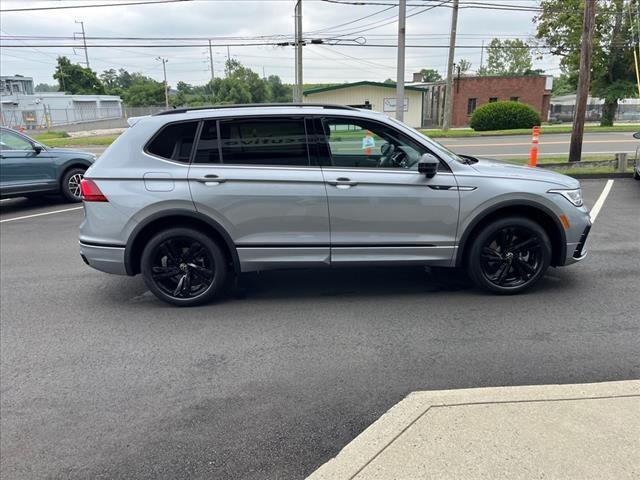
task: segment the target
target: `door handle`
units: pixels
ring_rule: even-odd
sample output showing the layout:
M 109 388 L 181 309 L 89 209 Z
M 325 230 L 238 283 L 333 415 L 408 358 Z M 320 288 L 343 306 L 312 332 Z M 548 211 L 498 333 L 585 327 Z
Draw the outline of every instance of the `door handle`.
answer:
M 223 183 L 227 180 L 223 178 L 222 178 L 215 174 L 208 174 L 203 177 L 195 179 L 199 182 L 207 184 L 218 184 Z
M 356 183 L 358 182 L 352 181 L 348 178 L 344 177 L 340 177 L 335 180 L 327 182 L 331 185 L 340 188 L 349 188 L 358 184 Z

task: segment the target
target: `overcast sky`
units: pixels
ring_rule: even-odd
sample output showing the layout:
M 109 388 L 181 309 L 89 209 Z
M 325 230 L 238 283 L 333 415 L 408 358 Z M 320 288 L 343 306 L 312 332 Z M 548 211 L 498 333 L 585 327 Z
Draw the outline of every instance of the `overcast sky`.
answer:
M 179 3 L 20 12 L 3 12 L 0 16 L 1 35 L 71 36 L 81 28 L 76 20 L 83 20 L 87 36 L 94 37 L 116 36 L 155 37 L 210 37 L 218 44 L 227 42 L 215 39 L 222 36 L 247 37 L 274 35 L 294 35 L 294 1 L 290 0 L 197 0 Z M 307 37 L 329 38 L 340 34 L 345 42 L 361 36 L 368 44 L 397 43 L 397 23 L 391 23 L 398 9 L 387 5 L 354 5 L 330 3 L 318 0 L 303 0 L 303 29 Z M 168 83 L 174 87 L 178 81 L 203 85 L 210 77 L 208 47 L 172 48 L 162 46 L 143 48 L 120 46 L 107 48 L 90 47 L 88 52 L 91 68 L 99 73 L 110 68 L 122 68 L 162 80 L 162 64 L 154 59 L 159 56 L 166 57 Z M 396 48 L 325 45 L 304 46 L 304 83 L 329 83 L 365 80 L 382 81 L 387 78 L 395 78 Z M 474 9 L 460 9 L 457 45 L 480 45 L 483 39 L 487 44 L 495 35 L 501 38 L 525 38 L 534 34 L 533 13 Z M 52 77 L 57 55 L 66 55 L 74 62 L 84 62 L 84 51 L 67 48 L 10 48 L 5 40 L 0 50 L 0 69 L 3 75 L 19 74 L 34 77 L 35 83 L 55 83 Z M 442 7 L 418 13 L 433 4 L 433 0 L 408 0 L 407 19 L 407 45 L 447 45 L 452 9 Z M 230 55 L 261 74 L 277 74 L 288 84 L 294 81 L 294 47 L 259 46 L 245 47 L 230 47 Z M 406 77 L 423 68 L 433 68 L 445 74 L 448 49 L 408 48 L 406 59 Z M 1 9 L 116 3 L 121 0 L 31 1 L 21 0 L 2 0 Z M 481 49 L 457 49 L 456 59 L 464 58 L 471 61 L 473 71 L 480 66 Z M 226 46 L 214 46 L 214 75 L 222 74 L 227 53 Z M 534 68 L 543 68 L 550 74 L 558 74 L 557 59 L 548 56 L 540 60 L 534 59 Z M 60 43 L 81 45 L 81 40 L 24 40 L 22 44 Z M 490 2 L 535 6 L 536 0 L 484 0 Z M 393 0 L 369 0 L 378 3 L 392 4 Z M 337 26 L 367 16 L 362 20 L 342 26 Z M 90 40 L 89 43 L 106 43 L 101 40 Z M 121 43 L 137 44 L 138 39 Z

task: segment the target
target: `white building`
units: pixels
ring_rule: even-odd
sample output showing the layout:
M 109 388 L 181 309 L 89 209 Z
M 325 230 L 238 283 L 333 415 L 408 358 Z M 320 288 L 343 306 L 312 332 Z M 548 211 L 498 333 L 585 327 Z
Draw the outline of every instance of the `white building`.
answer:
M 34 93 L 34 87 L 33 78 L 19 75 L 15 75 L 13 76 L 0 76 L 0 96 L 11 95 L 29 95 Z
M 390 116 L 395 118 L 396 100 L 396 88 L 395 84 L 365 81 L 309 89 L 303 92 L 303 103 L 321 103 L 347 105 L 383 112 Z M 424 89 L 406 85 L 404 103 L 404 122 L 413 127 L 422 127 Z
M 14 128 L 36 129 L 49 128 L 77 123 L 82 123 L 108 119 L 123 118 L 122 102 L 119 96 L 107 95 L 72 95 L 61 92 L 43 92 L 29 95 L 21 94 L 4 95 L 0 97 L 0 124 Z

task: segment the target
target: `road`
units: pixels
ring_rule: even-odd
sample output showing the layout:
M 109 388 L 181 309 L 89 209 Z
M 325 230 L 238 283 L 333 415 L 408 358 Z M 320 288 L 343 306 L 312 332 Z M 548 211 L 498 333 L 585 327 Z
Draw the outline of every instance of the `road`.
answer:
M 531 135 L 514 135 L 508 136 L 472 137 L 460 138 L 440 138 L 435 140 L 458 153 L 499 158 L 515 158 L 528 156 L 531 144 Z M 622 152 L 635 155 L 636 147 L 640 146 L 640 142 L 632 137 L 632 133 L 616 132 L 618 133 L 586 133 L 583 145 L 583 154 L 612 154 Z M 570 134 L 544 134 L 540 136 L 539 156 L 547 156 L 568 155 Z M 106 147 L 88 146 L 81 149 L 100 155 Z M 360 151 L 361 143 L 354 140 L 353 145 L 354 151 Z
M 528 156 L 531 144 L 531 135 L 515 135 L 513 136 L 452 138 L 435 139 L 457 153 L 498 158 L 515 158 Z M 625 152 L 635 155 L 636 147 L 640 146 L 640 142 L 632 137 L 632 133 L 616 132 L 612 133 L 586 133 L 583 142 L 583 155 Z M 545 134 L 540 135 L 539 156 L 546 156 L 569 155 L 570 134 Z
M 245 298 L 226 299 L 204 307 L 180 310 L 157 301 L 145 288 L 141 278 L 108 276 L 84 266 L 78 255 L 77 230 L 83 210 L 28 216 L 71 208 L 63 204 L 48 205 L 19 199 L 0 202 L 0 320 L 1 438 L 0 477 L 15 480 L 39 478 L 298 479 L 312 472 L 411 391 L 508 385 L 574 383 L 632 379 L 640 377 L 640 283 L 640 182 L 616 180 L 591 232 L 589 257 L 576 266 L 551 270 L 541 284 L 528 294 L 511 297 L 491 296 L 472 289 L 463 276 L 441 271 L 425 272 L 419 268 L 383 268 L 272 272 L 244 278 Z M 605 180 L 583 181 L 587 206 L 592 206 L 604 188 Z

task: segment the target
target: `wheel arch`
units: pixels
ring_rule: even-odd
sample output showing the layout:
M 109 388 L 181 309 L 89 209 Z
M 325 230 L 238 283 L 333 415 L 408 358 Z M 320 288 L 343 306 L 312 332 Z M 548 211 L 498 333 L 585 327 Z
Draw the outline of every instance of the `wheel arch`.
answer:
M 58 185 L 60 185 L 64 177 L 68 171 L 74 168 L 80 168 L 87 169 L 92 165 L 89 161 L 81 159 L 73 159 L 68 161 L 58 169 L 57 181 Z
M 549 237 L 552 248 L 551 266 L 563 266 L 566 255 L 566 234 L 560 221 L 551 210 L 543 205 L 531 201 L 515 200 L 496 204 L 475 217 L 465 229 L 458 243 L 458 253 L 455 266 L 459 267 L 464 265 L 472 242 L 470 240 L 485 226 L 494 220 L 508 216 L 521 216 L 532 220 L 541 225 Z
M 140 273 L 140 261 L 143 248 L 153 235 L 166 228 L 179 226 L 193 228 L 206 234 L 219 244 L 228 261 L 232 264 L 236 273 L 240 273 L 240 263 L 237 251 L 234 243 L 227 231 L 217 222 L 198 212 L 178 209 L 171 209 L 152 215 L 141 222 L 134 228 L 125 247 L 125 268 L 128 275 L 135 275 Z

